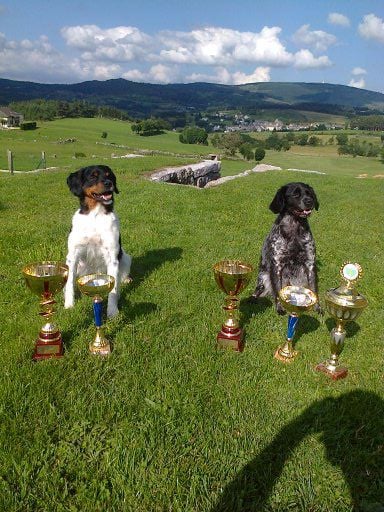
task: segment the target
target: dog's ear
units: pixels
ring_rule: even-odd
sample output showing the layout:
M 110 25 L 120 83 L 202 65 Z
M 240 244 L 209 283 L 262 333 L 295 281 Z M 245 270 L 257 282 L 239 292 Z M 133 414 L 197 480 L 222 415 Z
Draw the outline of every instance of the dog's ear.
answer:
M 75 196 L 80 197 L 83 195 L 82 181 L 83 173 L 83 169 L 79 169 L 79 170 L 70 174 L 67 179 L 67 184 L 70 190 Z
M 113 184 L 114 190 L 114 192 L 118 194 L 119 192 L 118 188 L 117 187 L 117 182 L 116 177 L 114 173 L 110 167 L 105 165 L 100 165 L 102 166 L 98 166 L 106 172 L 108 173 L 108 176 L 111 180 Z
M 118 194 L 119 192 L 119 191 L 117 187 L 117 182 L 115 174 L 114 174 L 112 170 L 111 173 L 111 179 L 113 183 L 114 191 L 114 192 Z
M 311 186 L 308 186 L 308 187 L 310 190 L 313 197 L 315 207 L 316 211 L 319 209 L 319 204 L 316 194 L 314 190 Z
M 286 186 L 282 186 L 276 193 L 276 194 L 269 207 L 272 212 L 276 214 L 280 213 L 284 210 L 286 203 L 285 204 L 286 194 Z

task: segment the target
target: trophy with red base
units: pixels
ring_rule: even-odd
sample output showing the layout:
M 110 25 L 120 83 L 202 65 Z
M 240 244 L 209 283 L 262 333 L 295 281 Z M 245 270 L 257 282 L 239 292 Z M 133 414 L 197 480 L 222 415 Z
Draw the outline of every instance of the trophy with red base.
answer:
M 333 380 L 337 380 L 346 377 L 348 373 L 347 367 L 343 366 L 339 363 L 339 357 L 344 347 L 344 343 L 346 336 L 345 323 L 356 320 L 368 305 L 367 299 L 356 290 L 355 284 L 362 275 L 362 267 L 357 263 L 346 262 L 340 269 L 340 274 L 344 281 L 339 287 L 326 290 L 325 298 L 326 308 L 336 322 L 336 326 L 331 330 L 331 354 L 330 358 L 316 366 L 316 370 L 324 373 Z
M 27 265 L 22 271 L 28 288 L 35 294 L 40 296 L 40 304 L 41 310 L 39 314 L 45 319 L 45 323 L 41 328 L 38 337 L 35 342 L 35 347 L 33 357 L 34 361 L 53 357 L 57 358 L 63 356 L 63 345 L 61 333 L 55 323 L 50 320 L 55 311 L 54 306 L 56 302 L 53 297 L 57 293 L 63 289 L 68 277 L 68 266 L 62 262 L 46 261 L 40 262 Z
M 248 284 L 252 275 L 253 269 L 251 265 L 238 260 L 224 260 L 215 264 L 213 268 L 216 282 L 221 290 L 226 294 L 224 310 L 227 314 L 227 318 L 223 324 L 217 336 L 217 346 L 220 348 L 228 348 L 240 352 L 244 349 L 244 331 L 240 327 L 238 317 L 239 294 Z

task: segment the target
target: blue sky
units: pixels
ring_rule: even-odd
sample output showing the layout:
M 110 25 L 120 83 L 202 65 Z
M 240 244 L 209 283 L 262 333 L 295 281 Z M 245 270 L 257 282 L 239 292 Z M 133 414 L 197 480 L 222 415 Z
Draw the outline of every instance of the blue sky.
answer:
M 346 85 L 384 92 L 384 0 L 134 0 L 0 0 L 0 78 L 49 83 L 74 83 L 89 80 L 103 80 L 120 77 L 139 82 L 162 83 L 187 83 L 200 81 L 227 84 L 236 84 L 269 81 L 304 82 L 322 82 Z

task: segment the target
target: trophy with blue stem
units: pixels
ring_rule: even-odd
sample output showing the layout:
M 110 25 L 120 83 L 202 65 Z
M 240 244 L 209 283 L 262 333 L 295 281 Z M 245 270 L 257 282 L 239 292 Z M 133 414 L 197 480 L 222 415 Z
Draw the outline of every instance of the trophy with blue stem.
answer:
M 293 362 L 298 353 L 294 348 L 293 341 L 295 335 L 296 329 L 300 315 L 307 311 L 311 310 L 317 302 L 317 297 L 315 293 L 309 289 L 301 286 L 287 286 L 279 290 L 278 297 L 281 304 L 288 314 L 288 320 L 286 340 L 284 344 L 278 347 L 275 353 L 274 357 L 279 360 L 285 363 Z
M 93 305 L 94 321 L 96 328 L 96 334 L 94 340 L 89 345 L 89 350 L 93 355 L 106 356 L 111 353 L 110 343 L 106 338 L 104 334 L 102 312 L 103 314 L 103 302 L 113 288 L 115 283 L 115 278 L 109 275 L 100 273 L 101 274 L 91 274 L 79 277 L 77 282 L 80 292 L 93 298 Z

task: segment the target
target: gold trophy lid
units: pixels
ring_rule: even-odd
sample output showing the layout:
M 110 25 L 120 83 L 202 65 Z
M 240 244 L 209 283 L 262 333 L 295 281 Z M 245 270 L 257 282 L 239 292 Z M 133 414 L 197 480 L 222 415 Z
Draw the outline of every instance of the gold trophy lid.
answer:
M 354 286 L 358 279 L 360 279 L 362 275 L 362 267 L 357 263 L 346 262 L 340 269 L 340 276 L 344 279 L 345 283 L 336 288 L 333 288 L 326 291 L 325 296 L 326 301 L 343 306 L 358 308 L 363 308 L 367 306 L 367 299 L 356 290 Z

